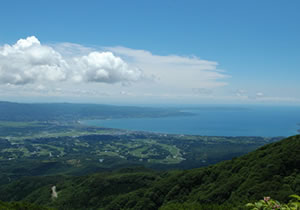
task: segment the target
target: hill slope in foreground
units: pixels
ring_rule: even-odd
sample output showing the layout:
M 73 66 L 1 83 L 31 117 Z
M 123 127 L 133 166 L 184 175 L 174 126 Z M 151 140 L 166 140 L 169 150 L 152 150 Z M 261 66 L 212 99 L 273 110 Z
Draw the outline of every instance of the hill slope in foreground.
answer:
M 264 196 L 270 196 L 275 199 L 286 202 L 290 194 L 300 194 L 300 134 L 262 147 L 255 151 L 241 157 L 229 161 L 225 161 L 209 167 L 183 171 L 155 172 L 142 168 L 122 170 L 117 172 L 95 174 L 81 177 L 67 177 L 63 176 L 47 177 L 28 177 L 1 187 L 0 192 L 0 201 L 24 201 L 59 209 L 166 209 L 233 209 L 252 201 L 260 199 Z M 52 187 L 56 185 L 57 197 L 53 196 Z

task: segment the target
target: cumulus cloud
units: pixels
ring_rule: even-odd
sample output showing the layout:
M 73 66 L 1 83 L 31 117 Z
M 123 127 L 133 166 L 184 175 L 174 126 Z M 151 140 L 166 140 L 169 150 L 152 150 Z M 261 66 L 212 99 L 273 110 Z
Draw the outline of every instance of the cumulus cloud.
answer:
M 111 83 L 137 81 L 142 78 L 142 72 L 140 69 L 131 67 L 119 57 L 115 56 L 112 52 L 104 52 L 92 51 L 87 54 L 81 55 L 80 56 L 71 54 L 63 55 L 50 46 L 42 45 L 36 37 L 32 36 L 17 41 L 14 45 L 5 45 L 0 48 L 0 84 L 8 84 L 19 85 L 30 84 L 38 82 L 55 82 L 59 81 L 84 82 Z
M 92 52 L 88 54 L 89 55 L 73 58 L 73 69 L 75 69 L 72 79 L 75 81 L 100 82 L 110 83 L 114 83 L 122 81 L 136 81 L 142 78 L 142 72 L 137 68 L 130 68 L 128 64 L 124 62 L 121 58 L 115 56 L 110 52 Z
M 193 56 L 165 55 L 156 55 L 144 50 L 139 50 L 122 47 L 92 47 L 71 43 L 42 44 L 36 37 L 33 36 L 18 40 L 15 44 L 0 46 L 0 94 L 10 96 L 33 96 L 37 97 L 44 96 L 57 97 L 55 96 L 68 97 L 87 97 L 112 99 L 127 98 L 133 98 L 140 100 L 143 98 L 151 100 L 168 98 L 181 100 L 183 97 L 190 98 L 213 97 L 217 92 L 216 88 L 227 86 L 226 80 L 229 76 L 223 71 L 218 68 L 218 63 L 214 61 L 209 61 Z
M 33 83 L 38 80 L 43 80 L 56 81 L 65 80 L 67 76 L 65 69 L 67 69 L 68 65 L 61 55 L 55 51 L 50 47 L 46 46 L 42 46 L 37 38 L 33 37 L 29 37 L 26 39 L 21 39 L 15 44 L 11 46 L 9 45 L 5 45 L 0 48 L 0 83 L 9 84 L 21 85 L 22 84 Z

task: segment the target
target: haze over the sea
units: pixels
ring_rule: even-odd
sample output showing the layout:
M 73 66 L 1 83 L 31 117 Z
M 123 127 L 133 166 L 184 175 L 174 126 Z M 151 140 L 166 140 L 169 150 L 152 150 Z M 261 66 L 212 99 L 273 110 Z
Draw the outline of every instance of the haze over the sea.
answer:
M 131 118 L 119 119 L 97 120 L 83 121 L 83 124 L 113 128 L 125 129 L 139 131 L 145 131 L 174 134 L 189 134 L 196 135 L 219 136 L 263 136 L 267 137 L 282 136 L 288 136 L 298 134 L 300 127 L 300 109 L 297 107 L 290 107 L 282 106 L 278 107 L 270 106 L 250 106 L 241 108 L 228 106 L 222 107 L 215 107 L 200 107 L 196 109 L 185 109 L 185 111 L 195 113 L 195 116 L 186 116 L 158 118 Z

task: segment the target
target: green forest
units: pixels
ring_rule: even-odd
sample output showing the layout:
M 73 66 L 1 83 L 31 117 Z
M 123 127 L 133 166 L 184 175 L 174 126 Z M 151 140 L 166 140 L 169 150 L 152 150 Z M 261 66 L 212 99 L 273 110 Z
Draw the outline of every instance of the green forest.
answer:
M 110 118 L 175 116 L 188 114 L 176 109 L 150 108 L 80 104 L 24 104 L 0 102 L 0 209 L 13 210 L 38 210 L 42 209 L 69 210 L 76 209 L 101 210 L 134 210 L 213 209 L 254 209 L 260 205 L 277 205 L 294 201 L 290 196 L 300 194 L 300 135 L 292 136 L 288 138 L 279 137 L 231 136 L 205 136 L 156 133 L 87 126 L 80 123 L 80 119 L 105 119 Z
M 206 167 L 186 170 L 157 171 L 141 167 L 124 168 L 117 171 L 96 173 L 82 176 L 68 176 L 64 175 L 48 176 L 24 177 L 19 180 L 0 186 L 0 200 L 6 201 L 0 205 L 8 209 L 21 209 L 17 206 L 24 206 L 24 209 L 103 209 L 161 209 L 165 210 L 174 209 L 249 209 L 245 205 L 250 202 L 254 202 L 261 199 L 265 196 L 269 196 L 281 202 L 288 202 L 291 194 L 300 194 L 300 136 L 297 135 L 263 146 L 256 150 L 240 157 L 225 161 Z M 53 185 L 56 189 L 56 196 L 53 195 Z

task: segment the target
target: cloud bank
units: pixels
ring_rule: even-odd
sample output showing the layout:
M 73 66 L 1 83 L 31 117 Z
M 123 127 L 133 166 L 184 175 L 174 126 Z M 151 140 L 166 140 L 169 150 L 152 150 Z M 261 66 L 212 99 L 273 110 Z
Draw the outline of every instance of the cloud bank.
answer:
M 191 92 L 195 89 L 208 89 L 225 86 L 228 84 L 222 80 L 230 77 L 222 71 L 217 69 L 218 63 L 213 61 L 204 60 L 194 56 L 188 57 L 187 56 L 169 55 L 163 56 L 159 55 L 155 55 L 148 51 L 142 50 L 138 50 L 122 47 L 109 47 L 104 49 L 106 49 L 113 52 L 118 55 L 126 57 L 128 61 L 139 67 L 145 71 L 149 74 L 154 76 L 161 83 L 169 87 L 174 87 L 181 86 L 179 87 L 189 88 Z
M 88 98 L 103 101 L 110 100 L 119 101 L 138 101 L 143 100 L 147 102 L 166 100 L 180 100 L 187 99 L 192 100 L 204 98 L 213 98 L 219 92 L 215 89 L 228 85 L 225 79 L 229 77 L 224 71 L 218 70 L 218 62 L 201 59 L 195 56 L 163 55 L 157 55 L 145 50 L 139 50 L 122 47 L 103 47 L 99 46 L 89 47 L 72 43 L 43 44 L 36 37 L 32 36 L 19 40 L 13 44 L 6 44 L 0 47 L 0 96 L 9 98 L 11 96 L 16 98 L 21 97 L 53 97 L 51 98 L 59 97 L 68 99 L 76 97 L 83 101 Z
M 92 51 L 85 55 L 75 56 L 65 56 L 60 53 L 50 46 L 42 45 L 36 37 L 32 36 L 25 39 L 20 39 L 13 45 L 5 45 L 0 47 L 0 84 L 24 85 L 39 82 L 61 82 L 65 81 L 78 82 L 112 83 L 137 81 L 141 79 L 143 75 L 142 70 L 130 66 L 119 57 L 115 56 L 112 52 L 106 52 Z

